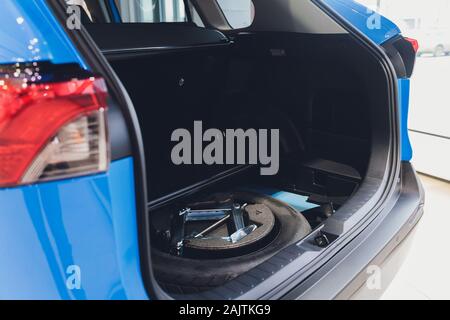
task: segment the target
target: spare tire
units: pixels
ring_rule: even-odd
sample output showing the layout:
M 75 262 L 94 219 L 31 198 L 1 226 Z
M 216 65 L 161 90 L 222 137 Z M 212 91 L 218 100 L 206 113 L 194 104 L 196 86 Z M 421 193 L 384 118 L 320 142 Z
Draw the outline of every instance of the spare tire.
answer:
M 299 212 L 287 204 L 266 195 L 248 192 L 235 192 L 232 196 L 252 203 L 256 203 L 265 205 L 270 208 L 275 216 L 277 228 L 277 233 L 271 242 L 258 250 L 241 256 L 221 259 L 196 259 L 180 257 L 166 253 L 156 248 L 152 248 L 152 260 L 155 277 L 162 287 L 170 293 L 196 293 L 220 286 L 255 267 L 271 257 L 284 248 L 302 239 L 311 232 L 311 227 L 303 215 Z

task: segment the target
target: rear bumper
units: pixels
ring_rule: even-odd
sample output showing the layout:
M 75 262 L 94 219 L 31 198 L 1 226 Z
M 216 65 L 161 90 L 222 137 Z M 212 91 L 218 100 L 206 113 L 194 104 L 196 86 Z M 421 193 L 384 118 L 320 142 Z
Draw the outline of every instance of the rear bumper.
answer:
M 418 222 L 423 215 L 424 191 L 420 182 L 413 168 L 410 163 L 404 162 L 402 166 L 402 176 L 399 186 L 400 194 L 386 203 L 385 210 L 362 232 L 353 239 L 350 243 L 305 281 L 285 295 L 283 299 L 375 299 L 380 297 L 389 284 L 399 268 Z

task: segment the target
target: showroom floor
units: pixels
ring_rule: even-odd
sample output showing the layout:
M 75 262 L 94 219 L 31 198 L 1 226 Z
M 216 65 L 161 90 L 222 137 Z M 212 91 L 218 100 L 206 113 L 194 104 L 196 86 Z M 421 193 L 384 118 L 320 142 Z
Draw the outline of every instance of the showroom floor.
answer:
M 450 251 L 447 246 L 450 222 L 450 183 L 422 175 L 421 178 L 426 191 L 425 213 L 419 225 L 408 256 L 395 278 L 381 299 L 450 299 Z

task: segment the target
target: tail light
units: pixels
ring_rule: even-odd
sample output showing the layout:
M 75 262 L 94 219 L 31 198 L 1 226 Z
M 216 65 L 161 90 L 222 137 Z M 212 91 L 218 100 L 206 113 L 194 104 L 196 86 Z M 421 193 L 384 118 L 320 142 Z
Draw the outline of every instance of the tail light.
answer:
M 54 65 L 47 63 L 0 65 L 0 188 L 42 181 L 90 174 L 106 171 L 109 164 L 109 152 L 106 117 L 107 99 L 107 90 L 103 79 L 95 77 L 73 65 Z
M 419 49 L 419 44 L 418 40 L 410 38 L 405 37 L 405 40 L 409 42 L 413 47 L 415 52 L 417 53 Z

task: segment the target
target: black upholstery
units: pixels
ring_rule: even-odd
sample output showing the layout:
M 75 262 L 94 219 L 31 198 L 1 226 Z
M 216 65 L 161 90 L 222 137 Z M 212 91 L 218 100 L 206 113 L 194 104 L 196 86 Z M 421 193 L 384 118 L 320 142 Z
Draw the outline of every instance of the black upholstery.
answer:
M 170 141 L 172 132 L 178 128 L 192 129 L 194 120 L 202 120 L 205 128 L 249 128 L 280 129 L 282 161 L 288 160 L 289 165 L 280 171 L 289 177 L 291 165 L 307 158 L 322 158 L 340 162 L 355 168 L 363 175 L 367 167 L 370 151 L 370 98 L 364 86 L 369 84 L 361 80 L 366 71 L 357 67 L 365 62 L 361 59 L 346 60 L 346 55 L 360 50 L 348 36 L 322 35 L 304 35 L 277 33 L 244 34 L 235 36 L 232 43 L 223 41 L 223 34 L 213 36 L 215 40 L 206 45 L 213 33 L 187 24 L 181 24 L 167 28 L 157 24 L 151 32 L 150 26 L 146 26 L 147 33 L 141 30 L 136 40 L 129 37 L 139 26 L 125 25 L 120 32 L 98 25 L 93 35 L 102 50 L 116 49 L 113 55 L 105 53 L 131 96 L 139 118 L 145 145 L 150 199 L 154 199 L 212 176 L 230 167 L 224 166 L 174 166 L 170 158 L 172 148 L 175 144 Z M 157 44 L 163 46 L 165 41 L 177 44 L 191 44 L 187 47 L 168 50 L 148 47 L 142 52 L 131 53 L 125 47 L 145 46 Z M 165 34 L 153 39 L 156 30 L 164 30 Z M 361 120 L 355 124 L 354 118 Z M 184 30 L 178 33 L 174 30 Z
M 186 186 L 193 182 L 192 177 L 196 177 L 198 182 L 209 174 L 197 166 L 176 166 L 171 163 L 171 149 L 175 144 L 171 142 L 171 133 L 178 128 L 185 128 L 192 131 L 194 120 L 202 120 L 206 130 L 210 124 L 214 108 L 225 84 L 226 62 L 228 58 L 225 50 L 207 49 L 181 53 L 173 53 L 154 56 L 150 59 L 146 58 L 113 61 L 113 66 L 128 90 L 138 113 L 146 147 L 147 170 L 151 179 L 149 186 L 152 197 L 176 190 L 180 186 Z M 130 72 L 131 66 L 135 72 Z
M 202 46 L 226 45 L 230 42 L 227 37 L 219 31 L 206 29 L 199 27 L 192 23 L 187 22 L 185 23 L 132 23 L 110 24 L 88 24 L 86 27 L 90 34 L 95 39 L 98 46 L 104 51 L 119 51 L 134 49 L 143 50 L 141 49 L 182 48 L 186 48 Z

